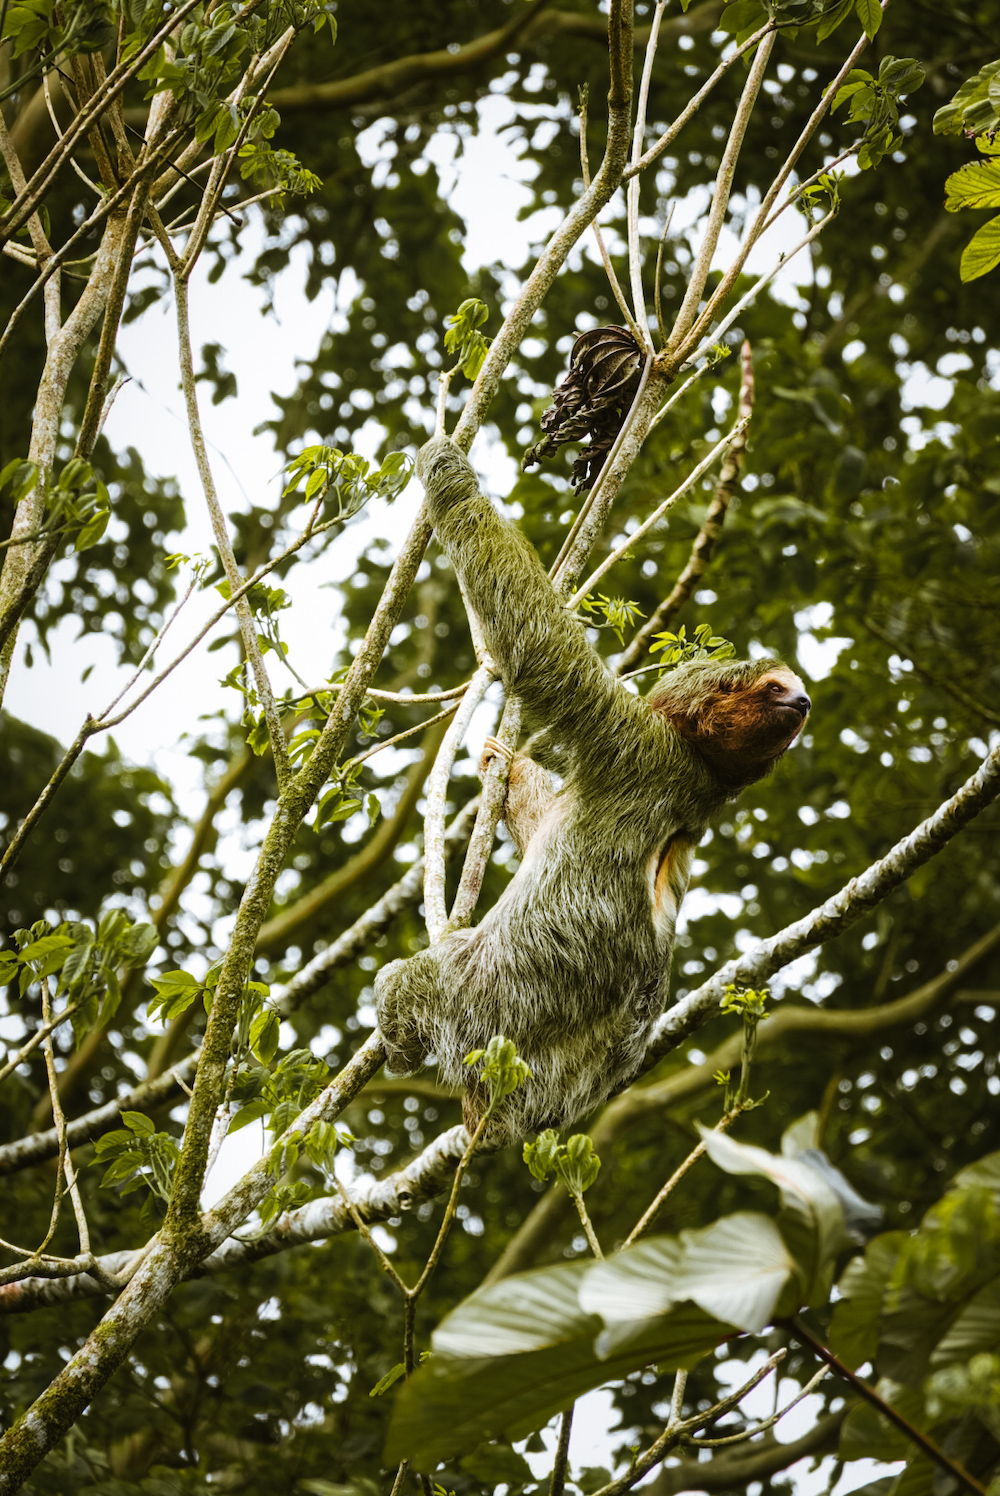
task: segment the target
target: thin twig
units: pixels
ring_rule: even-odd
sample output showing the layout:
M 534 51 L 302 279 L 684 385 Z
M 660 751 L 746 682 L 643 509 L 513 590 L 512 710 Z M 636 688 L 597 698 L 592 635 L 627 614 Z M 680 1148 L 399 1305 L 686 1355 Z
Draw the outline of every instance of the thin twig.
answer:
M 630 1233 L 625 1242 L 625 1246 L 630 1246 L 646 1234 L 652 1226 L 664 1203 L 680 1181 L 706 1150 L 706 1144 L 703 1140 L 694 1147 L 662 1187 L 639 1221 Z M 742 1105 L 734 1108 L 719 1120 L 713 1131 L 721 1133 L 726 1131 L 746 1107 Z
M 695 1449 L 719 1447 L 746 1442 L 774 1426 L 811 1393 L 823 1381 L 830 1371 L 830 1367 L 824 1366 L 814 1374 L 791 1401 L 764 1420 L 751 1425 L 734 1434 L 712 1439 L 701 1439 L 693 1437 L 684 1441 L 687 1446 Z M 776 1378 L 775 1395 L 777 1399 L 779 1385 Z
M 764 37 L 755 56 L 743 89 L 718 172 L 703 240 L 689 278 L 687 290 L 668 339 L 665 351 L 676 356 L 689 346 L 693 336 L 692 329 L 714 257 L 727 211 L 738 159 L 776 39 L 776 33 L 772 31 Z
M 667 150 L 713 89 L 738 60 L 755 47 L 775 28 L 775 23 L 770 21 L 725 57 L 706 82 L 691 99 L 682 112 L 646 153 L 636 162 L 626 167 L 622 173 L 623 181 L 628 182 L 635 175 L 644 170 Z
M 505 755 L 496 755 L 487 767 L 478 810 L 447 927 L 449 932 L 468 925 L 476 905 L 492 850 L 498 822 L 505 802 L 509 778 L 509 768 Z M 509 698 L 506 703 L 495 737 L 503 746 L 514 749 L 519 735 L 522 711 L 518 698 Z
M 572 1198 L 586 1236 L 588 1243 L 595 1258 L 599 1261 L 604 1261 L 604 1255 L 595 1232 L 582 1196 L 574 1192 Z
M 668 595 L 636 633 L 618 661 L 618 671 L 624 678 L 642 657 L 655 635 L 669 628 L 694 591 L 696 585 L 707 569 L 732 499 L 738 487 L 746 446 L 747 431 L 731 443 L 722 466 L 715 492 L 700 530 L 693 544 L 688 561 Z M 739 418 L 750 420 L 753 408 L 754 384 L 752 353 L 749 342 L 745 341 L 741 351 L 741 381 L 737 414 Z
M 673 216 L 674 204 L 671 204 L 666 214 L 657 252 L 654 280 L 654 305 L 657 327 L 658 348 L 662 348 L 667 340 L 667 333 L 663 317 L 661 286 L 663 256 L 670 224 Z
M 883 1398 L 866 1382 L 852 1371 L 796 1318 L 790 1318 L 782 1322 L 802 1345 L 810 1348 L 818 1358 L 851 1386 L 858 1395 L 877 1409 L 879 1413 L 932 1461 L 977 1496 L 985 1496 L 986 1488 L 959 1464 L 953 1460 L 927 1435 L 913 1425 L 899 1411 Z
M 562 1415 L 549 1488 L 549 1496 L 563 1496 L 568 1468 L 569 1445 L 575 1404 L 571 1405 Z
M 15 1055 L 9 1058 L 0 1070 L 0 1082 L 4 1079 L 33 1052 L 35 1048 L 47 1038 L 53 1031 L 71 1018 L 83 1004 L 77 1003 L 67 1008 L 57 1016 L 41 1026 Z
M 682 1421 L 684 1395 L 688 1377 L 688 1371 L 681 1369 L 676 1372 L 671 1398 L 671 1403 L 667 1427 L 672 1429 Z
M 602 578 L 701 478 L 713 465 L 717 459 L 745 429 L 746 421 L 740 420 L 711 450 L 676 490 L 655 509 L 652 513 L 627 539 L 624 543 L 612 551 L 569 600 L 567 607 L 575 608 L 593 589 Z
M 742 270 L 750 251 L 761 236 L 768 222 L 771 211 L 781 190 L 832 104 L 841 86 L 868 44 L 868 37 L 864 33 L 829 86 L 823 92 L 820 101 L 810 116 L 791 151 L 772 182 L 738 251 L 707 303 L 692 332 L 696 337 L 709 324 L 717 308 L 725 301 Z M 889 0 L 882 0 L 882 11 L 886 10 Z
M 706 355 L 747 307 L 754 301 L 759 293 L 774 277 L 777 273 L 816 238 L 836 215 L 837 208 L 832 209 L 817 223 L 791 251 L 780 257 L 776 264 L 749 289 L 717 326 L 711 329 L 702 343 L 686 356 L 682 367 L 686 367 Z M 695 331 L 709 324 L 702 316 L 696 325 Z
M 608 252 L 599 223 L 595 216 L 592 228 L 613 295 L 630 331 L 641 348 L 643 342 L 642 332 L 635 319 L 619 282 Z M 579 111 L 580 153 L 582 178 L 585 190 L 590 188 L 589 156 L 587 147 L 588 97 L 586 86 L 581 91 Z
M 225 517 L 217 494 L 201 422 L 192 354 L 188 306 L 188 282 L 186 273 L 179 271 L 174 274 L 174 282 L 181 380 L 186 404 L 190 438 L 216 543 L 232 595 L 239 593 L 244 581 L 235 558 Z M 256 623 L 245 596 L 240 596 L 235 608 L 241 638 L 266 719 L 278 784 L 279 793 L 283 791 L 292 774 L 281 718 L 258 640 Z
M 456 703 L 420 723 L 376 744 L 370 749 L 354 758 L 345 766 L 345 770 L 360 765 L 382 750 L 397 744 L 452 716 L 457 709 Z
M 353 1201 L 347 1189 L 334 1169 L 331 1173 L 337 1189 L 359 1233 L 375 1254 L 384 1273 L 389 1277 L 401 1294 L 405 1297 L 409 1291 L 408 1286 L 399 1274 L 387 1255 L 374 1238 L 370 1230 Z

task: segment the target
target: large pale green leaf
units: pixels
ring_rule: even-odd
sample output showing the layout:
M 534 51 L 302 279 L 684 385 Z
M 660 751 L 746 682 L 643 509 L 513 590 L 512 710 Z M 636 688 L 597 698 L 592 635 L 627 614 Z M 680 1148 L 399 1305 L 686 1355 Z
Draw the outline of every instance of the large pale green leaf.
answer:
M 592 1266 L 584 1278 L 579 1293 L 581 1308 L 601 1316 L 605 1326 L 596 1342 L 596 1354 L 602 1360 L 647 1331 L 649 1319 L 665 1314 L 677 1301 L 676 1281 L 684 1255 L 681 1243 L 673 1237 L 657 1237 L 636 1244 L 609 1260 Z
M 992 1190 L 1000 1204 L 1000 1151 L 986 1156 L 958 1173 L 954 1181 L 954 1186 L 958 1188 L 977 1187 Z
M 702 1128 L 701 1132 L 708 1154 L 716 1165 L 731 1174 L 756 1174 L 771 1180 L 780 1188 L 783 1203 L 802 1217 L 816 1233 L 817 1250 L 816 1257 L 819 1264 L 830 1261 L 847 1241 L 841 1208 L 835 1191 L 819 1171 L 800 1160 L 772 1154 L 761 1148 L 740 1143 L 724 1134 Z
M 401 1390 L 396 1401 L 386 1449 L 389 1464 L 406 1457 L 422 1472 L 491 1438 L 520 1439 L 537 1429 L 587 1391 L 655 1362 L 665 1370 L 691 1367 L 736 1332 L 691 1304 L 682 1304 L 651 1324 L 646 1333 L 603 1360 L 598 1358 L 592 1336 L 533 1352 L 479 1359 L 434 1355 Z
M 1000 218 L 994 218 L 984 225 L 975 233 L 963 252 L 960 262 L 960 278 L 964 284 L 979 278 L 995 268 L 1000 261 Z
M 579 1306 L 578 1287 L 590 1264 L 585 1260 L 514 1276 L 475 1293 L 444 1318 L 432 1336 L 434 1353 L 456 1358 L 507 1356 L 542 1349 L 592 1333 L 599 1327 L 595 1319 Z
M 770 1218 L 759 1213 L 741 1212 L 725 1218 L 700 1231 L 682 1233 L 685 1254 L 675 1289 L 680 1297 L 689 1298 L 709 1314 L 756 1334 L 770 1322 L 783 1291 L 796 1272 L 796 1265 L 779 1231 Z
M 631 1326 L 627 1343 L 602 1357 L 595 1346 L 603 1320 L 581 1306 L 578 1295 L 582 1277 L 593 1270 L 590 1262 L 576 1262 L 510 1278 L 472 1296 L 447 1317 L 433 1337 L 434 1355 L 400 1391 L 395 1404 L 386 1455 L 390 1462 L 407 1457 L 422 1471 L 493 1438 L 523 1438 L 586 1391 L 654 1362 L 670 1369 L 692 1366 L 735 1331 L 692 1303 L 680 1304 L 641 1326 Z
M 607 1327 L 598 1339 L 597 1352 L 602 1356 L 632 1340 L 647 1320 L 667 1314 L 679 1301 L 690 1300 L 716 1318 L 756 1333 L 771 1320 L 781 1294 L 796 1274 L 796 1265 L 780 1232 L 768 1216 L 742 1211 L 704 1228 L 682 1233 L 680 1239 L 654 1238 L 622 1251 L 617 1257 L 591 1267 L 579 1288 L 580 1307 L 602 1317 Z

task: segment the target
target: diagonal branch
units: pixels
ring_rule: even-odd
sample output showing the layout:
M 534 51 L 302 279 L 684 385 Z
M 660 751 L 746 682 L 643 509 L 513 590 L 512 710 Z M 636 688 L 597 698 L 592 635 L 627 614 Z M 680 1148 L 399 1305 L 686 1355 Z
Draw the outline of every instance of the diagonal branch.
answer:
M 809 914 L 722 967 L 709 981 L 673 1007 L 658 1021 L 650 1047 L 649 1060 L 673 1049 L 717 1012 L 726 988 L 731 983 L 760 988 L 772 974 L 814 947 L 835 938 L 885 900 L 1000 795 L 1000 746 L 996 747 L 956 793 L 880 859 Z

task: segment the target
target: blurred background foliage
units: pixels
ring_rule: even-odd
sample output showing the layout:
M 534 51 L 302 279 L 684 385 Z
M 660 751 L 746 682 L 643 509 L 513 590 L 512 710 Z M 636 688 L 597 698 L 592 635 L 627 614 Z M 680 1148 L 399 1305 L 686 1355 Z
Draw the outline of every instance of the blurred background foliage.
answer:
M 897 155 L 845 184 L 842 213 L 816 242 L 798 304 L 762 296 L 728 338 L 753 344 L 757 398 L 744 479 L 709 571 L 679 620 L 782 655 L 806 676 L 815 707 L 804 740 L 706 837 L 674 966 L 678 997 L 745 945 L 794 921 L 877 858 L 970 775 L 1000 720 L 1000 275 L 962 287 L 957 263 L 967 230 L 943 213 L 944 177 L 975 153 L 966 140 L 933 136 L 931 115 L 996 49 L 994 5 L 978 0 L 947 9 L 917 0 L 891 7 L 871 54 L 916 57 L 928 70 Z M 428 430 L 445 317 L 472 293 L 490 307 L 489 335 L 525 265 L 462 269 L 463 220 L 442 201 L 428 143 L 448 135 L 459 153 L 476 131 L 479 100 L 497 90 L 514 106 L 506 140 L 536 167 L 529 210 L 572 202 L 580 172 L 572 114 L 578 86 L 591 85 L 591 160 L 599 160 L 607 63 L 601 20 L 587 0 L 557 0 L 509 50 L 421 81 L 347 86 L 391 61 L 462 44 L 509 23 L 515 7 L 500 0 L 443 0 L 391 8 L 340 4 L 338 45 L 297 43 L 273 99 L 283 119 L 278 140 L 324 180 L 314 197 L 266 220 L 267 237 L 251 271 L 266 305 L 298 245 L 307 247 L 311 296 L 333 277 L 358 293 L 271 423 L 282 456 L 315 439 L 347 449 L 366 421 L 381 423 L 386 450 L 418 444 Z M 368 1392 L 399 1358 L 400 1306 L 365 1244 L 349 1236 L 259 1263 L 251 1272 L 182 1285 L 164 1317 L 26 1489 L 48 1496 L 209 1490 L 300 1492 L 375 1491 L 389 1402 Z M 825 1150 L 895 1229 L 917 1222 L 957 1170 L 999 1146 L 1000 959 L 994 954 L 943 1007 L 865 1038 L 762 1037 L 754 1091 L 771 1099 L 740 1124 L 739 1137 L 773 1147 L 788 1121 L 818 1105 Z M 166 785 L 108 748 L 82 759 L 20 866 L 5 929 L 48 911 L 88 916 L 115 890 L 154 907 L 192 840 Z M 788 1000 L 858 1011 L 899 998 L 936 976 L 1000 920 L 1000 816 L 994 807 L 856 929 L 785 974 Z M 80 557 L 72 581 L 48 584 L 34 608 L 41 639 L 65 615 L 109 634 L 135 659 L 173 591 L 162 550 L 184 519 L 176 487 L 104 443 L 99 464 L 129 533 Z M 373 865 L 353 864 L 370 836 L 363 818 L 300 831 L 273 916 L 287 912 L 339 868 L 355 867 L 325 904 L 269 947 L 258 974 L 277 983 L 348 926 L 410 866 L 419 846 L 419 745 L 374 759 L 361 783 L 380 798 L 384 826 L 403 796 L 406 808 Z M 578 330 L 617 318 L 602 271 L 587 255 L 561 274 L 494 403 L 491 436 L 519 459 Z M 420 1337 L 482 1279 L 534 1207 L 541 1188 L 511 1150 L 472 1167 L 445 1265 L 420 1305 Z M 669 1112 L 642 1108 L 614 1140 L 588 1202 L 602 1242 L 618 1241 L 720 1106 L 709 1084 Z M 467 678 L 475 663 L 457 587 L 433 546 L 376 682 L 386 689 L 440 690 Z M 766 186 L 846 47 L 846 27 L 822 46 L 783 37 L 739 165 L 733 226 Z M 618 499 L 607 547 L 717 440 L 736 401 L 738 358 L 697 384 L 652 437 Z M 289 1019 L 285 1046 L 310 1046 L 336 1070 L 371 1026 L 374 970 L 427 938 L 415 906 Z M 459 1117 L 458 1102 L 427 1079 L 373 1086 L 348 1112 L 359 1168 L 384 1176 Z M 6 1420 L 35 1398 L 100 1317 L 95 1300 L 0 1319 Z M 242 891 L 211 813 L 193 878 L 161 925 L 167 968 L 217 959 L 220 924 Z M 76 1114 L 166 1064 L 159 1028 L 142 1021 L 148 988 L 134 983 L 108 1034 L 77 1062 Z M 717 61 L 719 3 L 697 0 L 684 17 L 672 14 L 653 75 L 649 123 L 661 129 Z M 254 846 L 275 792 L 270 760 L 246 756 L 238 731 L 214 725 L 190 748 L 204 760 L 207 791 L 227 776 L 226 816 Z M 684 564 L 712 493 L 706 484 L 608 581 L 649 615 Z M 741 79 L 735 68 L 686 130 L 657 177 L 658 204 L 701 192 L 713 178 Z M 501 495 L 546 561 L 556 553 L 571 506 L 568 454 Z M 9 831 L 51 769 L 57 746 L 36 731 L 6 720 L 0 744 L 0 812 Z M 29 319 L 19 357 L 0 368 L 0 464 L 23 452 L 42 344 Z M 666 1226 L 674 1232 L 753 1202 L 757 1185 L 700 1166 L 674 1196 Z M 395 535 L 371 543 L 336 601 L 349 639 L 361 637 L 392 561 Z M 620 1449 L 656 1434 L 666 1384 L 648 1372 L 616 1388 Z M 54 1178 L 51 1164 L 6 1178 L 4 1214 L 24 1237 L 42 1236 Z M 83 1173 L 99 1251 L 139 1242 L 138 1201 L 99 1193 L 93 1170 Z M 39 1060 L 6 1081 L 1 1136 L 13 1139 L 44 1115 L 45 1077 Z M 414 1277 L 432 1242 L 439 1206 L 424 1205 L 387 1227 L 399 1270 Z M 234 519 L 241 563 L 252 566 L 276 542 L 285 514 L 254 507 Z M 654 1080 L 697 1062 L 730 1031 L 721 1019 L 658 1067 Z M 692 252 L 679 232 L 665 255 L 666 310 L 678 303 Z M 535 1261 L 584 1253 L 586 1242 L 565 1213 Z M 447 1473 L 448 1488 L 475 1496 L 497 1483 L 475 1462 Z M 21 145 L 29 166 L 46 145 L 45 119 L 24 107 Z M 68 173 L 48 203 L 54 222 L 70 223 L 79 191 Z M 430 713 L 391 704 L 376 729 L 386 738 Z M 27 274 L 8 262 L 0 290 L 3 317 L 25 292 Z M 512 869 L 502 842 L 480 904 L 493 904 Z M 235 397 L 216 350 L 206 352 L 206 375 L 219 399 Z M 451 784 L 455 809 L 478 788 L 467 759 Z M 693 1374 L 689 1398 L 715 1395 L 713 1363 Z M 356 136 L 378 123 L 378 163 L 366 166 Z M 220 276 L 239 236 L 226 224 L 214 244 Z M 836 120 L 819 139 L 832 152 L 851 138 Z M 780 1472 L 759 1477 L 762 1493 L 786 1487 Z M 53 1250 L 73 1250 L 66 1220 Z M 654 245 L 652 186 L 643 195 Z M 620 198 L 604 217 L 621 227 Z M 813 1369 L 796 1351 L 788 1370 Z M 182 1024 L 172 1054 L 190 1044 Z

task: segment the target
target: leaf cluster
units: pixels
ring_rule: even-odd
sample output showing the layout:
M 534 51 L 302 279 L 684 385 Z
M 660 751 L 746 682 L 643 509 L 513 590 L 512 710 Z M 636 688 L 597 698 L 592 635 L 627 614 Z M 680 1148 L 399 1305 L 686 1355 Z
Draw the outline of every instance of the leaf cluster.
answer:
M 23 998 L 35 984 L 57 977 L 53 996 L 65 999 L 64 1016 L 69 1016 L 77 1043 L 93 1028 L 112 1019 L 121 1001 L 119 969 L 144 967 L 156 948 L 159 937 L 154 925 L 133 922 L 122 908 L 112 908 L 103 915 L 95 928 L 84 921 L 68 921 L 56 926 L 43 919 L 13 933 L 14 947 L 0 951 L 0 986 L 17 982 L 19 997 Z
M 900 59 L 887 55 L 881 60 L 877 77 L 863 69 L 853 69 L 834 97 L 831 108 L 835 112 L 843 103 L 851 101 L 846 118 L 848 123 L 863 123 L 865 127 L 858 153 L 858 163 L 862 171 L 878 166 L 886 155 L 898 150 L 904 140 L 899 130 L 899 101 L 918 89 L 926 76 L 923 66 L 911 58 Z

